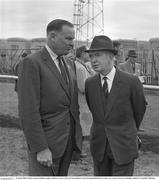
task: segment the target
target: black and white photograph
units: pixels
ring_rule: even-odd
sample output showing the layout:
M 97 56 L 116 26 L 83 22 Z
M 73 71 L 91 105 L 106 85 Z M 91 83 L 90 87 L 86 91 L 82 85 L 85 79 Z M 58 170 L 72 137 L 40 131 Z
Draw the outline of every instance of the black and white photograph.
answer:
M 159 0 L 0 0 L 0 177 L 48 178 L 53 176 L 71 178 L 98 178 L 102 177 L 145 178 L 159 177 Z

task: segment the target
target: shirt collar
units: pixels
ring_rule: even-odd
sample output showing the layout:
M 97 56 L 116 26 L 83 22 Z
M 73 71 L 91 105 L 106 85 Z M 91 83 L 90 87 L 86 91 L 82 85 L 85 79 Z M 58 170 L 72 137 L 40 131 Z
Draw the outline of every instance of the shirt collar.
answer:
M 116 68 L 113 66 L 112 70 L 105 76 L 103 76 L 101 73 L 100 75 L 102 81 L 103 79 L 103 77 L 108 77 L 107 78 L 108 80 L 113 81 L 116 71 Z
M 47 44 L 45 46 L 47 50 L 53 59 L 54 60 L 56 60 L 58 56 L 53 52 Z

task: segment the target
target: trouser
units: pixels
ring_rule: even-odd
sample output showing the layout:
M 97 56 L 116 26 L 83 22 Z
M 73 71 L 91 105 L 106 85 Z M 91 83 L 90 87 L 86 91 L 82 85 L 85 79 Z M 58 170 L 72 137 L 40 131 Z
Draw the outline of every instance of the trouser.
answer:
M 131 176 L 133 175 L 134 167 L 134 160 L 129 163 L 120 165 L 116 163 L 113 157 L 110 147 L 109 143 L 107 143 L 107 144 L 104 157 L 102 162 L 100 162 L 93 158 L 94 166 L 94 175 L 97 176 Z

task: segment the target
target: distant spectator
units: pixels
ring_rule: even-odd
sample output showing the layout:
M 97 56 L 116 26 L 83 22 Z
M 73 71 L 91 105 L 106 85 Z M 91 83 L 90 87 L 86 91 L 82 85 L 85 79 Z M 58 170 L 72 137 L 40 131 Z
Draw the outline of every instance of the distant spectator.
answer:
M 124 54 L 122 48 L 122 46 L 120 42 L 116 40 L 114 40 L 113 43 L 114 48 L 116 51 L 114 58 L 114 62 L 116 66 L 117 65 L 122 62 L 124 62 Z
M 80 123 L 82 127 L 82 130 L 83 140 L 85 139 L 83 138 L 90 135 L 90 127 L 92 123 L 92 117 L 87 105 L 85 98 L 85 92 L 84 88 L 85 86 L 85 82 L 87 78 L 93 75 L 93 69 L 90 68 L 88 63 L 89 61 L 89 55 L 86 51 L 86 46 L 81 46 L 76 49 L 75 57 L 76 73 L 77 77 L 78 93 L 78 100 L 80 108 L 79 107 L 80 113 Z M 74 152 L 72 160 L 76 162 L 82 158 L 86 157 L 87 155 L 86 153 L 82 152 L 80 156 L 77 156 Z
M 136 62 L 137 56 L 137 54 L 135 50 L 129 50 L 128 55 L 128 57 L 127 57 L 125 62 L 123 63 L 121 63 L 118 65 L 119 69 L 128 73 L 133 74 L 139 76 L 143 75 L 142 74 L 141 68 L 141 64 L 140 64 Z
M 17 62 L 17 64 L 16 62 L 13 68 L 14 70 L 14 75 L 17 75 L 18 77 L 18 68 L 19 64 L 27 55 L 27 53 L 25 51 L 21 56 L 21 57 Z
M 85 52 L 87 50 L 86 46 L 81 46 L 77 48 L 76 51 L 76 57 L 80 59 L 84 62 L 90 61 L 89 60 L 89 54 Z
M 75 60 L 77 75 L 77 80 L 79 91 L 82 93 L 84 93 L 85 80 L 92 75 L 93 75 L 93 69 L 87 64 L 86 63 L 90 62 L 89 60 L 89 56 L 87 52 L 84 51 L 88 50 L 86 48 L 86 46 L 79 46 L 81 47 L 77 48 L 76 53 L 76 62 Z
M 27 55 L 27 53 L 25 52 L 21 55 L 21 59 L 15 64 L 13 68 L 14 74 L 14 75 L 18 76 L 18 68 L 20 63 Z M 17 87 L 18 79 L 16 79 L 15 82 L 15 87 L 14 89 L 17 93 Z

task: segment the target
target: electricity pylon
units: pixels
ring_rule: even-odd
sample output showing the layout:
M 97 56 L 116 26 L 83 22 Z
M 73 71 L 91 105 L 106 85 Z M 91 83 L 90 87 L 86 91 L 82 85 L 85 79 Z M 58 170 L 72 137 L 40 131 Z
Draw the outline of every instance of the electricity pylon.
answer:
M 81 41 L 85 41 L 87 45 L 88 45 L 95 35 L 104 34 L 104 17 L 103 4 L 103 0 L 75 0 L 74 3 L 74 9 L 73 20 L 75 28 L 76 36 L 76 41 L 75 45 L 76 47 L 80 45 L 81 43 Z

